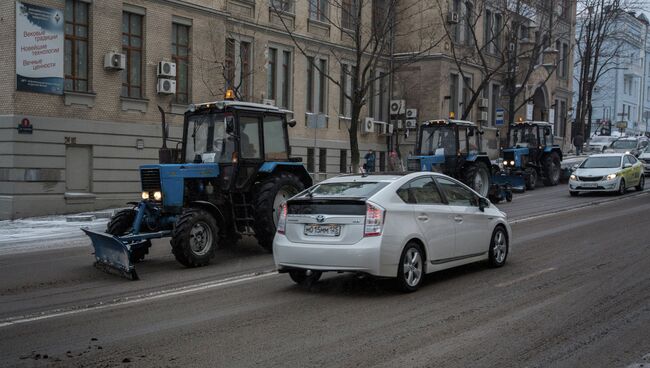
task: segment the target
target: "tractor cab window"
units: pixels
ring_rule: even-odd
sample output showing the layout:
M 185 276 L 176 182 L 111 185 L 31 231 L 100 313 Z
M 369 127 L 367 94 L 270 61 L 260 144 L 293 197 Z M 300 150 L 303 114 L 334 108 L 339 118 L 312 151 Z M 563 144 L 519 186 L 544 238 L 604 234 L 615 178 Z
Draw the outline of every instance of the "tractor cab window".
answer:
M 259 124 L 259 118 L 255 116 L 240 116 L 240 134 L 241 156 L 242 158 L 255 159 L 261 158 L 261 154 Z
M 234 139 L 226 131 L 227 120 L 232 119 L 232 115 L 221 113 L 201 113 L 190 116 L 188 119 L 186 135 L 187 139 L 185 149 L 185 162 L 194 162 L 198 160 L 201 162 L 229 162 L 232 158 L 232 154 L 234 151 Z
M 424 126 L 421 131 L 420 144 L 419 151 L 421 155 L 444 155 L 448 156 L 456 154 L 456 135 L 453 127 L 445 126 Z
M 458 151 L 462 154 L 467 154 L 468 152 L 468 129 L 467 127 L 459 126 L 458 129 L 458 136 L 459 144 Z
M 266 161 L 281 160 L 286 160 L 288 157 L 288 153 L 285 144 L 285 136 L 284 134 L 285 130 L 283 120 L 280 116 L 274 115 L 268 115 L 264 117 L 263 128 L 265 159 Z
M 520 147 L 535 147 L 538 145 L 537 128 L 538 127 L 534 126 L 522 124 L 515 126 L 511 129 L 510 140 L 510 146 L 513 147 L 519 146 Z
M 481 142 L 481 134 L 478 128 L 476 127 L 471 127 L 468 129 L 468 133 L 469 153 L 472 154 L 477 154 L 480 152 Z

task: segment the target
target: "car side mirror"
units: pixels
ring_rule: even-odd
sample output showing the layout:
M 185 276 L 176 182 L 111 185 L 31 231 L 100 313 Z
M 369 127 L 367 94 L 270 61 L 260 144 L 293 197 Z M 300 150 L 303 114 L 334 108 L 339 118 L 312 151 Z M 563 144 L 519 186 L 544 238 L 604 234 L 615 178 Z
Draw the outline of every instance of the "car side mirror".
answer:
M 479 197 L 478 202 L 480 212 L 481 211 L 483 211 L 490 206 L 489 200 L 483 197 Z
M 286 122 L 287 125 L 292 128 L 296 126 L 297 123 L 295 119 L 292 119 Z
M 633 165 L 629 163 L 625 163 L 623 166 L 623 168 L 629 168 L 633 166 Z
M 578 169 L 579 168 L 579 164 L 575 164 L 572 166 L 572 170 L 574 171 Z
M 546 136 L 551 135 L 551 130 L 549 128 L 545 128 L 544 131 L 544 135 Z

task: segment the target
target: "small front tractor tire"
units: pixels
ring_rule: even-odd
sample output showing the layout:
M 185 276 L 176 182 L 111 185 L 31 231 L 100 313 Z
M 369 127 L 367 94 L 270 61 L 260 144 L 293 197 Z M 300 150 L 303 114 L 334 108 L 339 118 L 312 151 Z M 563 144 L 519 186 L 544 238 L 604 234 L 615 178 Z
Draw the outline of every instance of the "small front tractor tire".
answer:
M 172 248 L 172 252 L 178 262 L 187 267 L 198 267 L 207 265 L 214 256 L 216 251 L 219 239 L 219 230 L 215 218 L 209 213 L 201 209 L 191 208 L 185 210 L 180 216 L 174 225 L 170 242 Z
M 260 246 L 270 253 L 272 252 L 272 245 L 277 227 L 278 211 L 281 204 L 285 201 L 304 189 L 304 185 L 296 175 L 285 172 L 280 172 L 265 179 L 255 186 L 253 194 L 253 205 L 255 209 L 254 216 L 254 228 L 255 236 Z
M 482 196 L 486 198 L 489 192 L 490 182 L 490 172 L 487 166 L 482 162 L 477 162 L 467 166 L 464 173 L 464 182 Z
M 549 186 L 554 186 L 558 184 L 560 180 L 561 172 L 561 161 L 559 156 L 556 152 L 552 152 L 544 158 L 543 166 L 544 174 L 544 185 Z
M 133 231 L 133 226 L 137 213 L 136 209 L 123 209 L 113 215 L 107 225 L 106 233 L 117 236 L 126 235 Z M 136 263 L 144 260 L 146 254 L 148 254 L 148 250 L 151 245 L 150 241 L 147 241 L 147 245 L 134 249 L 130 255 L 131 262 Z

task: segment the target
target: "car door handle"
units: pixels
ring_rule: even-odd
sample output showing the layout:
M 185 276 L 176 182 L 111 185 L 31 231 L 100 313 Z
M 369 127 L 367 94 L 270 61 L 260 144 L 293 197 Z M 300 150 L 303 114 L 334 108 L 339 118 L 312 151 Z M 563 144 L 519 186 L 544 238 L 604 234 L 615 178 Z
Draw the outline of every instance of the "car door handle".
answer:
M 417 219 L 421 221 L 426 221 L 428 220 L 428 216 L 424 215 L 419 215 L 418 214 Z
M 456 222 L 461 222 L 463 221 L 463 217 L 461 216 L 455 216 L 454 219 Z

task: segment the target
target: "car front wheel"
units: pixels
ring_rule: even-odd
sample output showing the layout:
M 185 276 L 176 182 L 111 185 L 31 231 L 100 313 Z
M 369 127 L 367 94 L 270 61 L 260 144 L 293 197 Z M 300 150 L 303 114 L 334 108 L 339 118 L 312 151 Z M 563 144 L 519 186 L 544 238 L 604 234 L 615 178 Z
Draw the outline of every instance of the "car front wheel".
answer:
M 405 247 L 402 253 L 398 269 L 397 280 L 399 289 L 405 292 L 415 292 L 420 286 L 424 277 L 424 259 L 422 250 L 419 244 L 410 241 Z
M 492 238 L 489 251 L 489 257 L 488 262 L 491 267 L 500 267 L 504 265 L 506 261 L 509 249 L 508 240 L 507 234 L 505 230 L 502 226 L 497 226 L 492 234 Z
M 644 189 L 645 183 L 645 177 L 642 173 L 642 175 L 640 175 L 640 178 L 637 186 L 635 187 L 636 191 L 641 191 Z
M 619 189 L 617 194 L 620 195 L 624 195 L 626 192 L 626 184 L 624 179 L 622 178 L 621 177 L 619 184 Z

